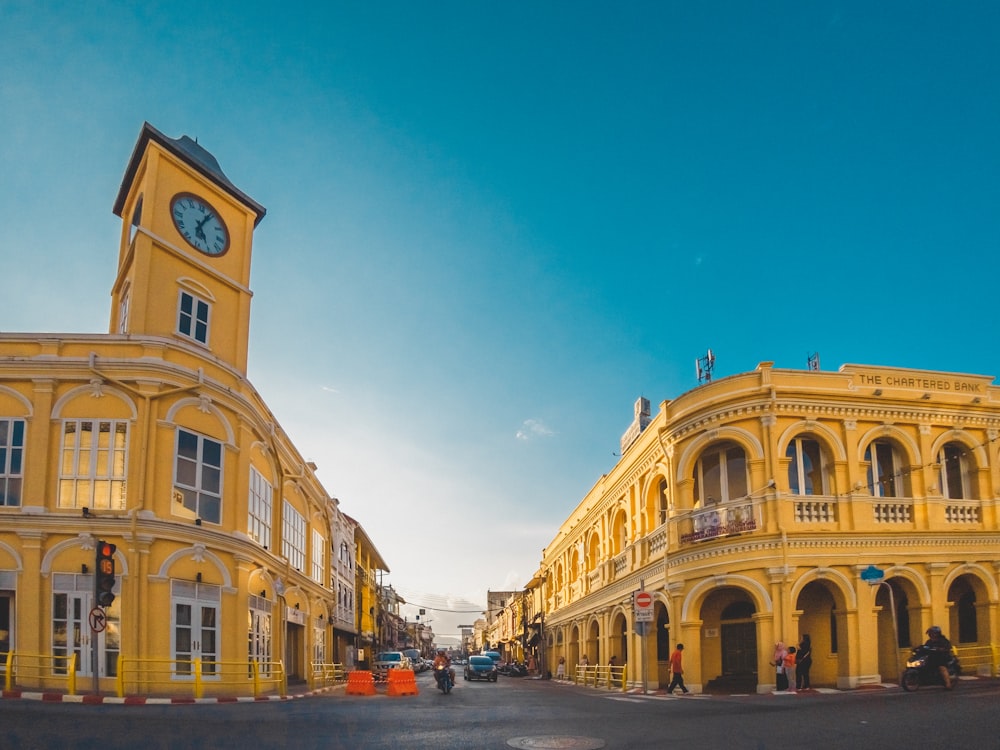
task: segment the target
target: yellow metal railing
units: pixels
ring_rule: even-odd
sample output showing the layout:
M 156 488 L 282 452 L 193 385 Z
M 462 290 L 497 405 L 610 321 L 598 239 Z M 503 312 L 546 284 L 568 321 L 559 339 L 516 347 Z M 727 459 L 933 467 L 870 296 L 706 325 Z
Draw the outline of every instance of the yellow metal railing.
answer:
M 577 665 L 573 681 L 584 686 L 603 687 L 614 689 L 626 690 L 626 679 L 627 665 Z
M 6 653 L 4 686 L 6 690 L 12 690 L 22 677 L 34 678 L 35 683 L 40 683 L 44 680 L 53 679 L 66 682 L 67 695 L 76 695 L 77 657 L 75 653 L 64 655 L 22 653 L 13 650 Z
M 159 692 L 175 693 L 180 686 L 188 685 L 193 699 L 203 699 L 206 685 L 211 685 L 213 693 L 221 693 L 227 688 L 237 695 L 251 695 L 256 698 L 267 692 L 276 692 L 284 698 L 287 694 L 287 678 L 282 662 L 234 661 L 214 661 L 195 658 L 191 660 L 141 658 L 119 655 L 116 688 L 118 697 L 125 697 L 128 688 L 144 695 Z
M 1000 674 L 1000 647 L 996 644 L 990 644 L 981 646 L 957 647 L 953 648 L 959 659 L 964 674 L 980 674 L 988 670 L 989 676 L 996 677 Z
M 319 687 L 326 687 L 338 683 L 346 681 L 347 677 L 343 664 L 339 663 L 329 663 L 314 661 L 312 664 L 312 685 L 314 688 Z

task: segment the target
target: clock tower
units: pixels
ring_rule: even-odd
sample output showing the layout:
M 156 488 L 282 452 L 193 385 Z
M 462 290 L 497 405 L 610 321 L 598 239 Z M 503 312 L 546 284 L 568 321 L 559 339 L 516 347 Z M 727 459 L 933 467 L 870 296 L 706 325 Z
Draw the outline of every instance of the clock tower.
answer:
M 112 291 L 110 333 L 174 339 L 202 349 L 229 364 L 245 377 L 247 366 L 251 293 L 249 285 L 253 231 L 267 211 L 228 180 L 213 155 L 187 136 L 173 140 L 145 122 L 130 159 L 114 205 L 114 214 L 123 219 L 117 275 Z

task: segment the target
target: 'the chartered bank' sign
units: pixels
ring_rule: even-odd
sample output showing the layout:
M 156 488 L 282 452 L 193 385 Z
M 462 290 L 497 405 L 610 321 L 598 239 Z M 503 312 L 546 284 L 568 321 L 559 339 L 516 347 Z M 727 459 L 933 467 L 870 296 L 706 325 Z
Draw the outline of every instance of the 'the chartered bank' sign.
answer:
M 857 372 L 855 375 L 859 386 L 898 388 L 969 394 L 985 394 L 986 387 L 984 382 L 977 382 L 972 379 L 941 374 L 928 375 L 910 374 L 886 372 Z

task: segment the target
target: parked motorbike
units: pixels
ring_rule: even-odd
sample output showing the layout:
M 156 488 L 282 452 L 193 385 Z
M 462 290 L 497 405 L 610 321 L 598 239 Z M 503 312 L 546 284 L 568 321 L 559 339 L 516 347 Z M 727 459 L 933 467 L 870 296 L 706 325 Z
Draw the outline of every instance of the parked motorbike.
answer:
M 922 685 L 943 685 L 943 679 L 937 666 L 931 666 L 932 661 L 931 656 L 932 650 L 922 645 L 913 649 L 906 663 L 906 668 L 902 675 L 901 684 L 905 691 L 912 692 Z M 946 666 L 953 688 L 957 683 L 961 670 L 958 658 L 951 652 Z
M 434 668 L 434 674 L 437 686 L 444 694 L 449 694 L 453 686 L 453 682 L 451 676 L 449 668 L 443 665 L 439 665 Z
M 520 677 L 527 676 L 528 672 L 526 665 L 520 663 L 514 662 L 509 664 L 507 674 L 512 677 Z

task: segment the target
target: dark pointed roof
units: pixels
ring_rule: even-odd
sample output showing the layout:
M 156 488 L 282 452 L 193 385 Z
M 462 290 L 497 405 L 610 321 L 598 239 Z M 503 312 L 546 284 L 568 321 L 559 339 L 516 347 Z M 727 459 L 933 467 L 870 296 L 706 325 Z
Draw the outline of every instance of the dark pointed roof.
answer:
M 149 142 L 153 141 L 191 166 L 242 203 L 256 214 L 255 227 L 266 214 L 266 209 L 238 188 L 227 178 L 214 156 L 194 140 L 185 135 L 178 139 L 169 138 L 145 121 L 125 172 L 113 209 L 115 215 L 121 217 L 128 191 L 137 172 L 139 164 Z

